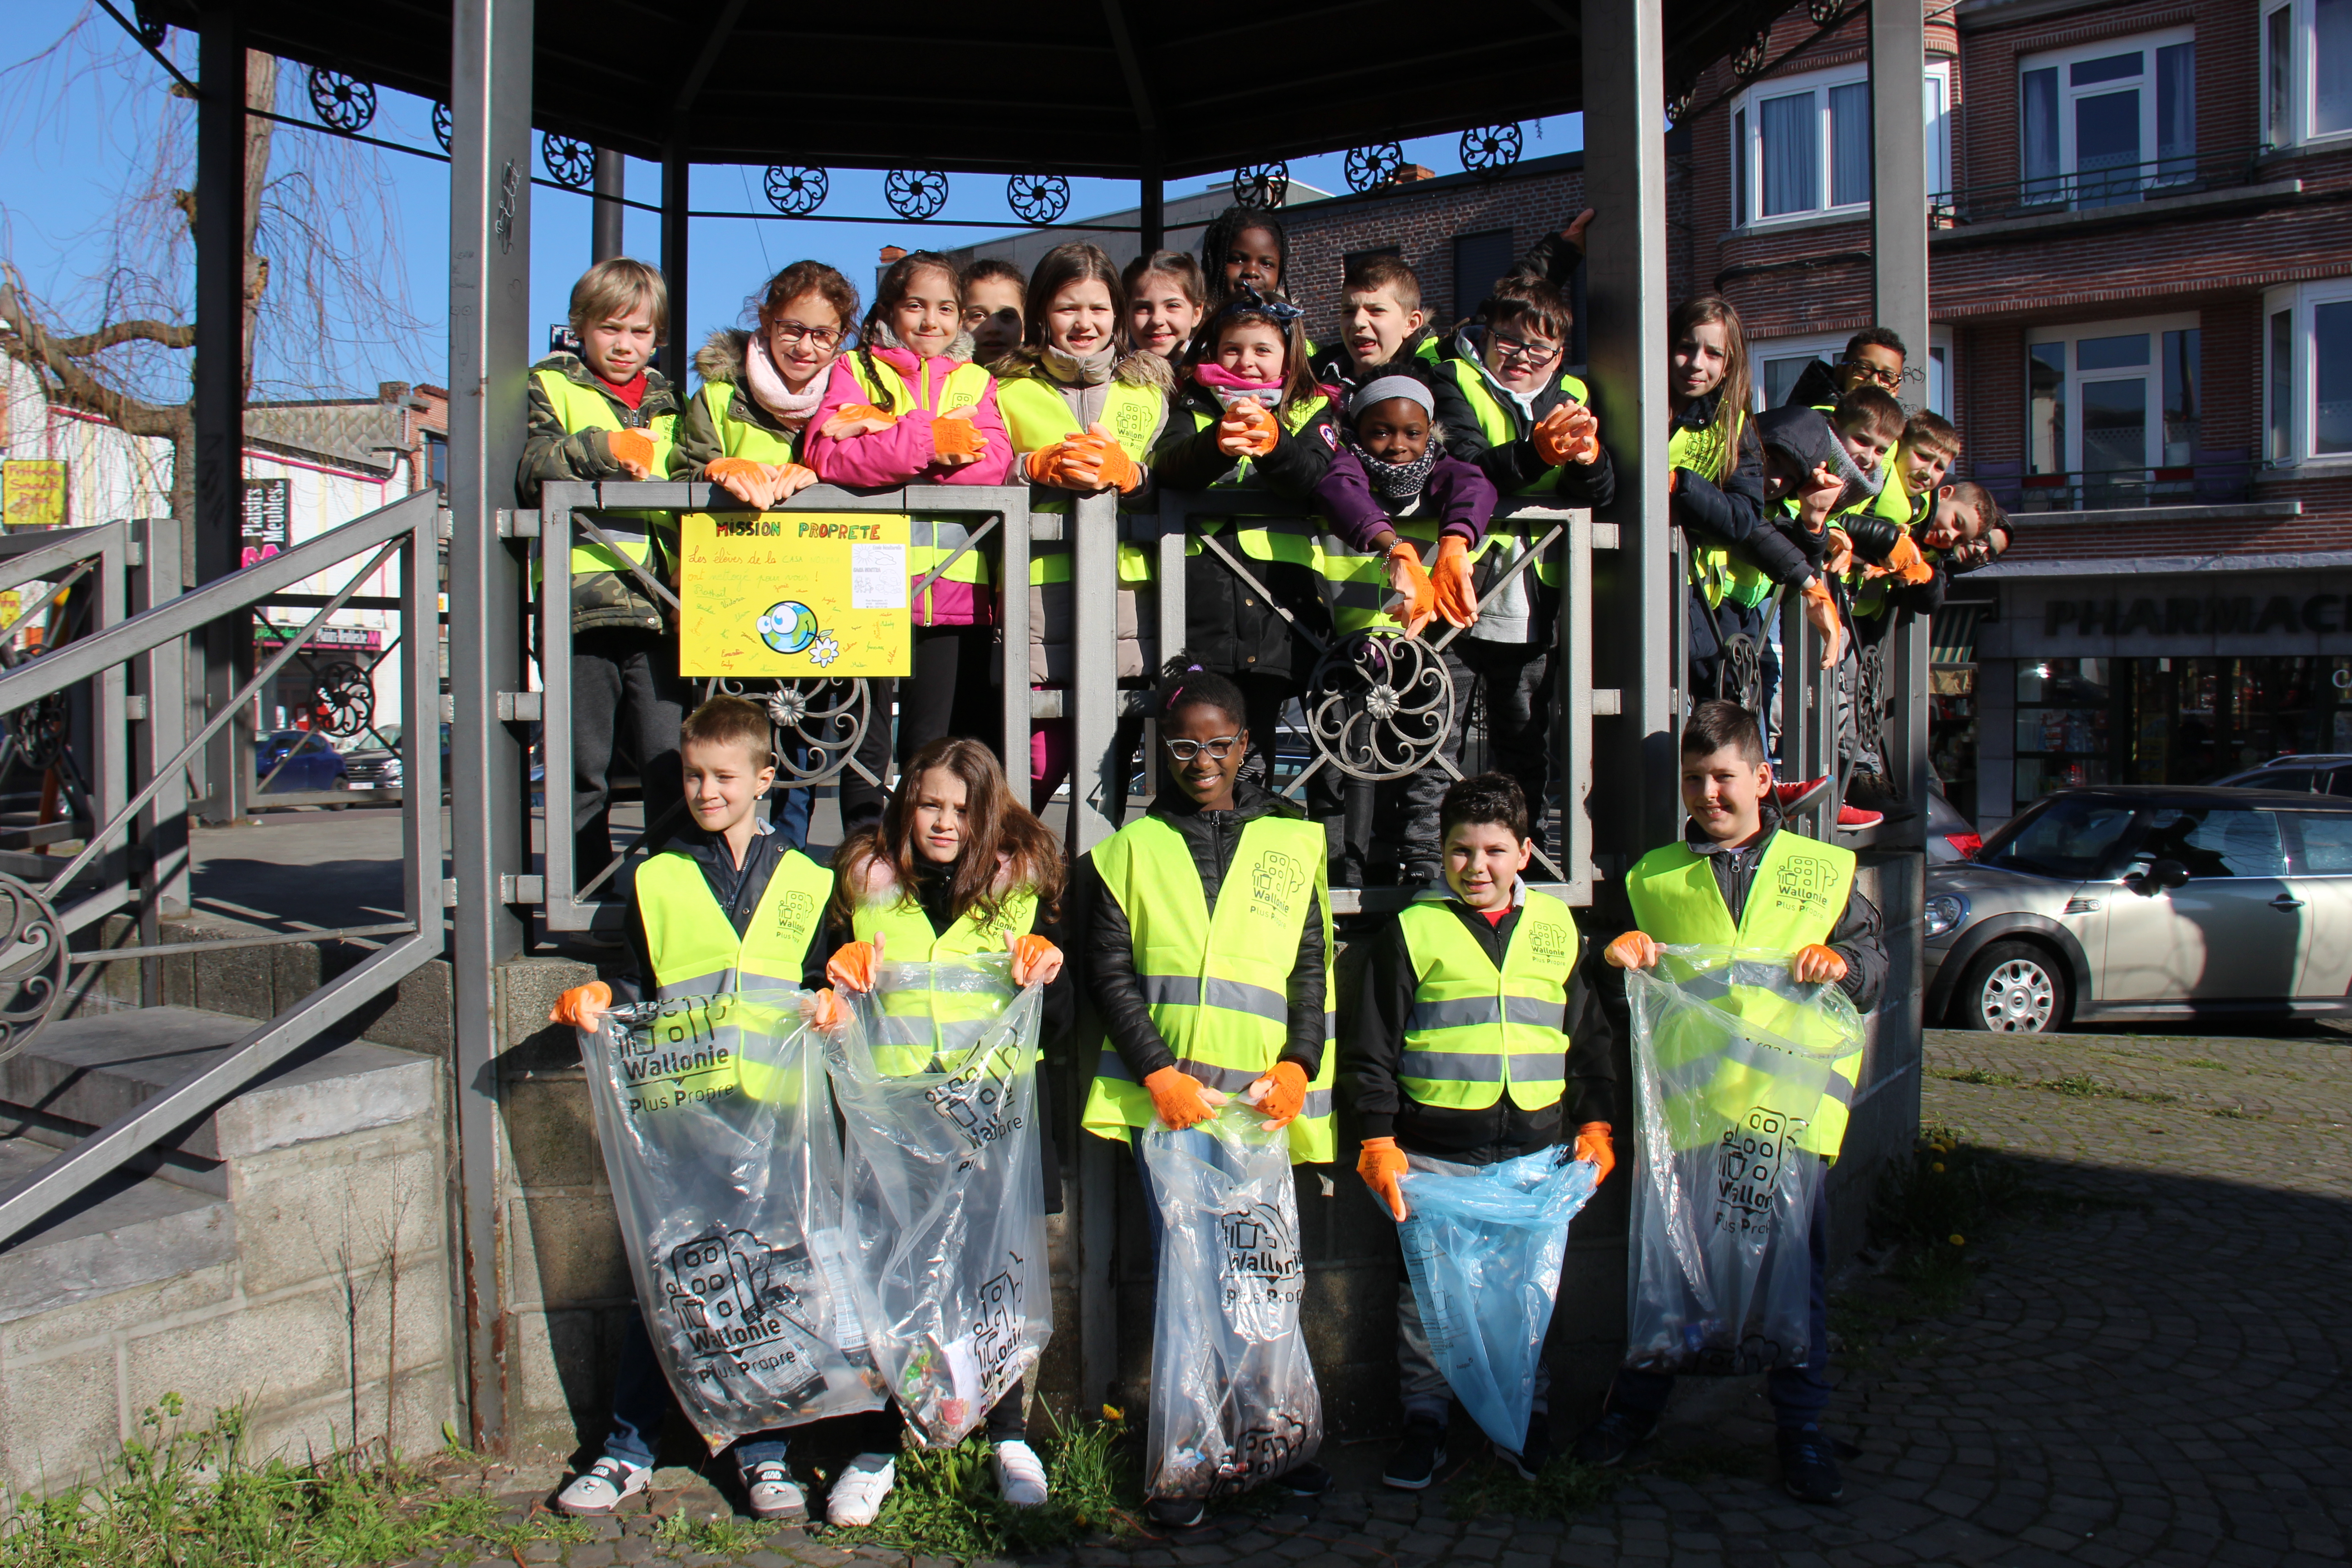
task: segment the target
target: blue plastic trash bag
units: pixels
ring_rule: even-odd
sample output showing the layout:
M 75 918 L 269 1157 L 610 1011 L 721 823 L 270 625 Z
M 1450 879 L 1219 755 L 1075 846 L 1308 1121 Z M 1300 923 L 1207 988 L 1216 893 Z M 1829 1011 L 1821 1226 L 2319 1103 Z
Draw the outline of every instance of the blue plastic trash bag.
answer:
M 714 1454 L 748 1433 L 880 1407 L 884 1384 L 849 1288 L 839 1148 L 823 1057 L 799 1011 L 803 991 L 778 990 L 680 998 L 612 1010 L 597 1032 L 579 1032 L 593 1113 L 639 1303 L 653 1348 L 683 1411 Z
M 1717 947 L 1668 946 L 1654 971 L 1627 970 L 1639 1116 L 1632 1219 L 1634 1268 L 1629 1289 L 1628 1366 L 1656 1372 L 1730 1375 L 1805 1364 L 1810 1356 L 1810 1222 L 1825 1163 L 1796 1142 L 1827 1094 L 1840 1088 L 1831 1064 L 1862 1048 L 1863 1024 L 1841 987 L 1792 980 L 1790 953 Z
M 1319 1394 L 1299 1322 L 1305 1283 L 1288 1131 L 1263 1130 L 1264 1113 L 1234 1100 L 1211 1120 L 1180 1132 L 1155 1122 L 1142 1133 L 1144 1155 L 1162 1224 L 1147 1438 L 1147 1495 L 1154 1499 L 1206 1500 L 1246 1490 L 1313 1458 L 1324 1433 Z
M 1454 1394 L 1501 1450 L 1517 1453 L 1530 1424 L 1536 1373 L 1556 1300 L 1568 1226 L 1594 1191 L 1598 1168 L 1562 1147 L 1484 1166 L 1466 1166 L 1408 1153 L 1410 1169 L 1400 1183 L 1409 1214 L 1399 1228 L 1408 1271 L 1433 1357 Z
M 845 1124 L 847 1206 L 853 1244 L 853 1283 L 891 1391 L 922 1446 L 952 1447 L 982 1424 L 988 1411 L 1035 1366 L 1053 1330 L 1035 1089 L 1043 990 L 1013 986 L 1008 956 L 1001 953 L 946 963 L 880 963 L 875 992 L 854 998 L 862 1027 L 835 1041 L 828 1059 Z

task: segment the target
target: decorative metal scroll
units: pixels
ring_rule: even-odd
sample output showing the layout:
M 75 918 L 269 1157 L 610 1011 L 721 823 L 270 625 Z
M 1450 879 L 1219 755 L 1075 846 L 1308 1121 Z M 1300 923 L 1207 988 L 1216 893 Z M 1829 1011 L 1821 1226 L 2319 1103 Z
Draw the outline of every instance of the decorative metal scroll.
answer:
M 1671 91 L 1665 106 L 1665 118 L 1670 126 L 1680 124 L 1687 111 L 1696 94 L 1696 80 L 1687 80 Z
M 313 707 L 326 733 L 336 739 L 352 739 L 373 729 L 374 694 L 370 674 L 356 664 L 338 660 L 319 672 L 314 684 Z
M 1891 777 L 1888 760 L 1895 754 L 1892 745 L 1892 673 L 1888 652 L 1893 641 L 1889 637 L 1860 648 L 1853 709 L 1853 754 L 1859 767 Z
M 54 910 L 37 890 L 15 878 L 0 873 L 0 1061 L 19 1052 L 45 1026 L 63 997 L 68 966 L 68 946 Z
M 944 207 L 949 195 L 949 177 L 941 171 L 893 169 L 886 174 L 884 197 L 894 212 L 905 218 L 917 220 L 933 217 Z
M 66 748 L 69 710 L 68 694 L 56 691 L 10 713 L 7 722 L 21 763 L 37 772 L 57 765 Z
M 1350 188 L 1360 193 L 1369 192 L 1393 183 L 1404 168 L 1401 145 L 1393 141 L 1349 150 L 1345 155 L 1344 173 Z
M 308 94 L 315 113 L 322 123 L 338 130 L 355 133 L 370 125 L 377 110 L 377 96 L 373 85 L 341 72 L 312 68 L 308 76 Z
M 596 153 L 592 143 L 572 138 L 549 134 L 542 138 L 542 160 L 550 174 L 560 184 L 572 190 L 586 190 L 593 184 Z
M 1808 16 L 1819 26 L 1827 27 L 1843 19 L 1846 13 L 1844 0 L 1808 0 Z
M 454 118 L 450 106 L 446 102 L 435 101 L 431 115 L 431 125 L 436 139 L 445 153 L 453 152 Z
M 1014 214 L 1025 222 L 1041 226 L 1055 223 L 1067 209 L 1071 197 L 1070 186 L 1066 179 L 1057 174 L 1015 174 L 1008 180 L 1007 201 Z
M 1769 26 L 1732 56 L 1732 65 L 1736 76 L 1743 80 L 1753 79 L 1764 69 L 1769 55 L 1771 29 Z
M 1456 695 L 1444 655 L 1416 637 L 1357 632 L 1327 647 L 1318 659 L 1303 700 L 1309 740 L 1318 753 L 1350 777 L 1374 782 L 1401 778 L 1434 763 L 1454 724 Z
M 1511 166 L 1519 160 L 1523 150 L 1523 133 L 1517 122 L 1475 128 L 1463 133 L 1459 145 L 1460 157 L 1465 168 L 1474 172 L 1489 172 Z
M 1735 634 L 1723 644 L 1717 664 L 1717 697 L 1731 701 L 1762 718 L 1764 644 L 1761 638 L 1746 633 Z
M 168 27 L 166 23 L 150 15 L 145 5 L 135 5 L 133 10 L 135 21 L 135 35 L 142 45 L 152 51 L 160 49 L 167 36 Z
M 825 169 L 803 166 L 769 165 L 764 174 L 763 188 L 767 200 L 782 215 L 803 217 L 817 211 L 829 195 L 829 181 Z
M 776 680 L 721 677 L 705 682 L 704 698 L 722 694 L 743 697 L 765 706 L 771 719 L 779 786 L 788 788 L 811 787 L 834 782 L 850 765 L 873 718 L 869 682 L 856 679 Z
M 1287 162 L 1274 162 L 1265 163 L 1244 166 L 1236 170 L 1232 182 L 1232 192 L 1236 204 L 1246 208 L 1270 210 L 1282 206 L 1286 202 L 1290 182 Z

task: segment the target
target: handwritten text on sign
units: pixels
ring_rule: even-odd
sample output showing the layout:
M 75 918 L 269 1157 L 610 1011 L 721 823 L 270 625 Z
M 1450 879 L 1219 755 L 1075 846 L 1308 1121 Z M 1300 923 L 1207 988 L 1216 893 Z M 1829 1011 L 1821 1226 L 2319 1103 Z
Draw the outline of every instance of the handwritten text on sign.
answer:
M 687 677 L 856 678 L 910 674 L 907 555 L 909 520 L 901 514 L 793 512 L 752 516 L 688 513 L 681 517 L 681 673 Z

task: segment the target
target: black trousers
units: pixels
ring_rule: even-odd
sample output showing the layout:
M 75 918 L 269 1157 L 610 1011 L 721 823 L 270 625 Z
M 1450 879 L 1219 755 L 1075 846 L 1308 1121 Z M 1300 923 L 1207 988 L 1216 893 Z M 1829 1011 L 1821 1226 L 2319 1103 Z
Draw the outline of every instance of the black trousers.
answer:
M 625 752 L 635 763 L 643 785 L 646 824 L 650 830 L 683 797 L 679 749 L 679 729 L 691 695 L 689 684 L 677 675 L 678 651 L 675 641 L 658 633 L 625 627 L 574 632 L 572 661 L 574 873 L 583 884 L 601 871 L 614 854 L 608 822 L 610 771 L 617 752 Z M 678 820 L 664 830 L 666 834 L 684 825 Z
M 894 754 L 901 771 L 922 747 L 945 735 L 970 736 L 1001 749 L 1000 727 L 994 721 L 995 689 L 990 679 L 994 631 L 985 626 L 919 626 L 913 629 L 911 675 L 903 679 L 869 680 L 872 700 L 867 730 L 855 755 L 877 782 L 870 783 L 851 770 L 840 775 L 840 804 L 844 835 L 881 820 L 888 797 L 888 765 Z M 1025 776 L 1027 758 L 1020 762 Z M 892 713 L 896 708 L 895 743 Z

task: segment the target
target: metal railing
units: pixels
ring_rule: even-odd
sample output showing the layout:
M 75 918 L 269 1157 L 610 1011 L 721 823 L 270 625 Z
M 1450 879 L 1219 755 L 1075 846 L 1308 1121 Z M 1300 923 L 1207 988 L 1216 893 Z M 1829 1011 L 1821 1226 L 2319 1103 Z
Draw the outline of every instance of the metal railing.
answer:
M 262 934 L 197 944 L 161 942 L 157 921 L 167 889 L 185 883 L 187 767 L 215 736 L 233 723 L 311 637 L 384 565 L 399 562 L 404 710 L 413 716 L 440 708 L 438 542 L 445 515 L 429 491 L 396 502 L 194 591 L 179 592 L 180 527 L 169 520 L 110 524 L 68 534 L 0 538 L 0 587 L 65 577 L 95 562 L 98 628 L 0 673 L 0 713 L 16 714 L 84 689 L 94 711 L 91 818 L 81 849 L 44 876 L 0 875 L 10 932 L 0 940 L 0 980 L 12 982 L 0 1056 L 20 1048 L 72 995 L 70 971 L 142 961 L 148 1004 L 161 1002 L 154 960 L 205 948 L 274 945 L 343 938 L 391 939 L 345 973 L 236 1042 L 215 1065 L 92 1132 L 71 1150 L 0 1191 L 0 1244 L 236 1093 L 443 950 L 438 751 L 415 747 L 404 804 L 404 919 L 338 930 Z M 229 700 L 190 730 L 187 644 L 222 619 L 243 628 L 255 606 L 288 597 L 296 583 L 364 558 L 339 592 L 320 597 L 306 628 L 268 657 Z M 133 946 L 69 951 L 70 937 L 134 902 L 141 938 Z
M 2251 496 L 2256 463 L 2243 449 L 2197 453 L 2189 464 L 2039 473 L 2022 473 L 2021 464 L 1975 465 L 1968 475 L 1985 487 L 2008 511 L 2071 511 L 2125 507 L 2225 505 L 2244 501 Z
M 2258 181 L 2262 157 L 2271 150 L 2267 143 L 2166 156 L 2142 162 L 2086 168 L 2000 182 L 1979 182 L 1929 196 L 1931 226 L 1949 227 L 2058 213 L 2089 211 L 2125 206 L 2158 198 L 2245 186 Z

